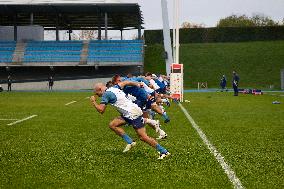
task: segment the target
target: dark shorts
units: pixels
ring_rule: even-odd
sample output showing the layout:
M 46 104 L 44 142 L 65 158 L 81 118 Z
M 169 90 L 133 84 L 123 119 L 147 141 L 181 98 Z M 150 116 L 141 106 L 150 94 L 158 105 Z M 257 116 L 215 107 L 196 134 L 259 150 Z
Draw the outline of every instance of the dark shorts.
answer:
M 156 102 L 156 100 L 154 96 L 151 96 L 147 101 L 146 106 L 145 110 L 146 108 L 146 110 L 151 109 L 151 105 Z
M 143 118 L 141 115 L 140 117 L 139 117 L 136 119 L 132 120 L 128 118 L 122 117 L 129 125 L 133 126 L 134 130 L 135 129 L 143 128 L 144 127 Z
M 138 100 L 138 99 L 133 102 L 138 105 L 139 108 L 141 108 L 141 110 L 145 109 L 147 101 L 145 100 Z
M 159 94 L 166 94 L 166 88 L 159 88 L 159 89 L 155 91 Z

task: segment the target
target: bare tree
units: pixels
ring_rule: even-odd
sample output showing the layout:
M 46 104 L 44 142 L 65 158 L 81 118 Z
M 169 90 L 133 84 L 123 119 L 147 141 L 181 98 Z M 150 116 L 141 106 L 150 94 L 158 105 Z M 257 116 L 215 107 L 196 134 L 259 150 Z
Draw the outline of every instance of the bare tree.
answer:
M 93 30 L 82 30 L 80 34 L 80 40 L 93 40 L 97 39 L 98 33 L 97 31 Z
M 206 25 L 202 23 L 200 24 L 197 23 L 183 22 L 181 26 L 181 28 L 204 28 L 205 26 Z

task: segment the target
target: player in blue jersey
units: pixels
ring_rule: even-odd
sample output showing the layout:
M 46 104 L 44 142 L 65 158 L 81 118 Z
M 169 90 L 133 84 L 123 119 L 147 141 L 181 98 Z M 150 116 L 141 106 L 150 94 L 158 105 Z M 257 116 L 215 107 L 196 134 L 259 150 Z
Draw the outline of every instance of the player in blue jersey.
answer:
M 103 114 L 105 111 L 108 104 L 114 106 L 121 115 L 110 122 L 109 126 L 111 130 L 112 130 L 119 136 L 123 138 L 127 145 L 123 152 L 129 151 L 132 147 L 136 145 L 136 143 L 131 137 L 126 134 L 124 129 L 120 127 L 127 123 L 130 125 L 132 125 L 140 139 L 142 141 L 148 144 L 156 149 L 160 154 L 159 159 L 163 159 L 171 154 L 163 147 L 159 144 L 152 138 L 147 135 L 146 130 L 144 126 L 144 120 L 142 116 L 142 111 L 139 107 L 126 97 L 126 94 L 121 90 L 126 86 L 135 86 L 139 87 L 139 84 L 129 81 L 124 81 L 112 87 L 108 88 L 103 84 L 99 83 L 94 86 L 94 93 L 100 97 L 102 97 L 100 104 L 96 102 L 96 97 L 94 96 L 91 97 L 91 101 L 92 105 L 96 108 L 99 113 Z
M 145 108 L 146 108 L 147 103 L 148 99 L 148 95 L 141 84 L 137 82 L 138 85 L 140 85 L 139 87 L 135 86 L 125 86 L 123 89 L 123 91 L 127 94 L 129 98 L 131 98 L 133 102 L 139 106 L 143 112 L 143 116 L 146 124 L 147 124 L 153 128 L 159 135 L 160 136 L 156 139 L 163 139 L 167 137 L 167 135 L 160 127 L 159 121 L 157 120 L 148 119 L 148 113 Z M 113 86 L 114 85 L 116 85 L 122 82 L 122 78 L 118 75 L 115 75 L 112 79 Z M 124 80 L 125 81 L 129 80 L 135 82 L 136 82 L 135 78 L 123 78 Z
M 178 100 L 174 98 L 167 94 L 167 87 L 164 83 L 160 81 L 156 75 L 149 72 L 145 74 L 146 77 L 145 77 L 151 84 L 157 93 L 159 94 L 157 98 L 157 104 L 158 102 L 160 105 L 161 102 L 166 103 L 169 107 L 169 103 L 168 99 L 172 99 L 174 102 L 178 103 Z M 158 98 L 159 97 L 161 98 Z

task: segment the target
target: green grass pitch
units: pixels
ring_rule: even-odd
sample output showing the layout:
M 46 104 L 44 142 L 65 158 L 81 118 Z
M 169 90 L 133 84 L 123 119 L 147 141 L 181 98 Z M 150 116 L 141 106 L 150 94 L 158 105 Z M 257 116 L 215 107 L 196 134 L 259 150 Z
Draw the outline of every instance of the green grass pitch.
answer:
M 177 105 L 173 104 L 167 111 L 171 118 L 171 123 L 163 126 L 169 137 L 161 142 L 172 154 L 167 160 L 157 160 L 158 156 L 156 151 L 140 141 L 135 148 L 127 153 L 121 153 L 126 144 L 108 128 L 109 121 L 119 114 L 110 106 L 104 115 L 98 114 L 86 98 L 92 94 L 87 92 L 69 93 L 44 93 L 36 92 L 32 93 L 16 92 L 8 93 L 0 93 L 0 119 L 21 119 L 36 114 L 35 118 L 10 126 L 6 125 L 13 120 L 0 120 L 0 188 L 234 188 L 220 165 L 210 152 Z M 284 97 L 279 94 L 258 96 L 242 95 L 233 98 L 232 93 L 187 93 L 185 98 L 191 101 L 183 104 L 195 121 L 233 169 L 245 188 L 284 188 Z M 126 126 L 125 130 L 134 138 L 138 140 L 132 128 Z M 156 137 L 155 133 L 147 126 L 149 135 Z M 279 106 L 271 103 L 276 100 L 282 102 Z M 74 100 L 79 102 L 66 106 L 65 104 Z

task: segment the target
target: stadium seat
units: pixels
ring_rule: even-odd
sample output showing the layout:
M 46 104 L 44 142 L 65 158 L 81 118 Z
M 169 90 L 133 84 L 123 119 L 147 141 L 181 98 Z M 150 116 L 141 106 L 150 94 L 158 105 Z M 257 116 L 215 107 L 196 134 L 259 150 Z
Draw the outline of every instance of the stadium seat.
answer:
M 32 41 L 28 42 L 26 47 L 24 57 L 24 61 L 25 63 L 36 62 L 40 63 L 43 62 L 79 62 L 83 45 L 83 41 Z
M 141 40 L 103 40 L 99 41 L 91 41 L 89 45 L 89 52 L 88 61 L 89 63 L 98 62 L 130 62 L 135 62 L 133 63 L 142 62 L 143 60 L 143 41 Z
M 143 40 L 97 40 L 95 41 L 90 41 L 89 46 L 87 62 L 89 63 L 98 62 L 133 62 L 135 63 L 143 61 Z M 80 62 L 82 49 L 83 49 L 83 41 L 31 41 L 27 43 L 24 55 L 24 63 L 39 62 L 37 63 L 46 62 Z
M 11 63 L 13 58 L 13 56 L 16 46 L 16 42 L 12 41 L 0 41 L 0 63 Z

